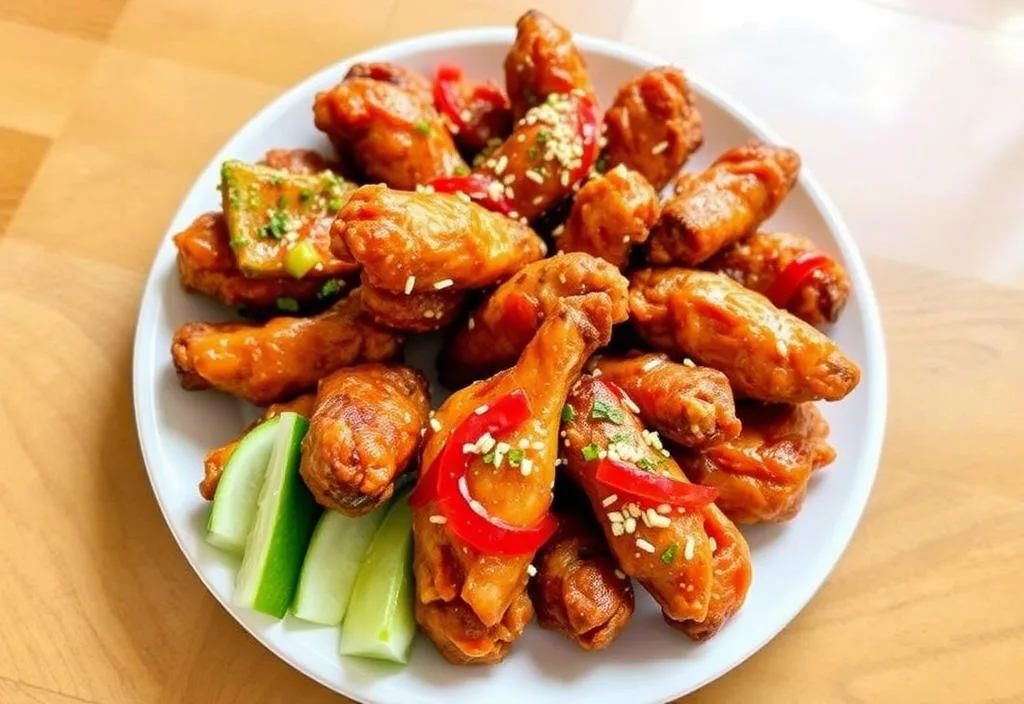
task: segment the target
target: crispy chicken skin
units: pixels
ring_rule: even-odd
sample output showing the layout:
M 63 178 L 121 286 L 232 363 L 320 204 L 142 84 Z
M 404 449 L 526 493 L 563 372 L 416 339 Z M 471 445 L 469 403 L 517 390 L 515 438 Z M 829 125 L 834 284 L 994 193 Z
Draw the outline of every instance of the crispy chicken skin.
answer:
M 395 479 L 409 466 L 419 446 L 421 433 L 427 422 L 429 407 L 429 392 L 426 378 L 415 368 L 394 364 L 368 363 L 340 369 L 319 381 L 315 409 L 302 445 L 301 475 L 317 502 L 322 506 L 350 516 L 364 515 L 392 497 Z
M 609 167 L 623 164 L 641 174 L 659 191 L 668 184 L 694 151 L 702 145 L 702 119 L 696 107 L 693 93 L 681 71 L 670 66 L 651 69 L 628 81 L 620 87 L 612 104 L 604 118 L 607 142 L 604 153 Z
M 200 495 L 207 500 L 213 500 L 220 478 L 228 461 L 240 442 L 248 432 L 261 423 L 288 411 L 295 412 L 307 418 L 312 415 L 315 406 L 316 394 L 304 394 L 290 401 L 270 405 L 257 420 L 252 423 L 237 437 L 221 446 L 210 451 L 204 458 L 204 477 L 199 486 Z
M 634 611 L 635 603 L 631 582 L 619 569 L 586 505 L 558 512 L 559 527 L 555 535 L 538 553 L 534 561 L 537 573 L 529 582 L 529 592 L 541 627 L 560 632 L 584 650 L 590 651 L 603 649 L 612 643 L 627 625 Z
M 585 374 L 572 389 L 566 402 L 573 410 L 572 419 L 562 425 L 566 435 L 563 456 L 567 474 L 586 494 L 612 552 L 623 572 L 639 581 L 662 608 L 666 621 L 703 623 L 710 614 L 715 579 L 713 567 L 715 549 L 705 528 L 704 511 L 679 509 L 638 502 L 597 480 L 598 452 L 608 450 L 613 437 L 620 456 L 628 448 L 631 462 L 679 481 L 688 481 L 677 464 L 661 450 L 651 446 L 643 433 L 644 428 L 615 391 L 600 379 Z M 669 525 L 658 525 L 648 517 L 648 509 L 658 517 Z
M 716 503 L 726 516 L 738 523 L 770 523 L 787 521 L 796 516 L 802 506 L 812 472 L 831 463 L 837 454 L 827 441 L 830 426 L 812 402 L 793 405 L 765 405 L 748 402 L 740 405 L 739 412 L 744 426 L 739 437 L 701 452 L 679 449 L 674 456 L 692 481 L 716 488 L 720 494 Z
M 530 10 L 517 20 L 517 36 L 504 62 L 506 85 L 514 116 L 518 119 L 524 116 L 528 110 L 544 101 L 549 94 L 566 93 L 574 89 L 580 89 L 588 93 L 593 93 L 585 61 L 573 42 L 571 32 L 537 10 Z
M 769 295 L 780 276 L 797 258 L 818 255 L 820 251 L 809 238 L 801 235 L 760 231 L 726 248 L 703 263 L 702 268 L 727 275 L 745 286 L 762 294 Z M 846 270 L 833 257 L 829 257 L 802 282 L 788 301 L 778 301 L 791 313 L 813 325 L 836 322 L 850 295 L 852 285 Z
M 361 287 L 361 301 L 363 310 L 376 324 L 399 331 L 419 333 L 440 329 L 451 325 L 462 310 L 466 296 L 464 292 L 447 290 L 418 292 L 409 294 L 391 292 L 371 286 L 364 281 Z
M 612 305 L 612 319 L 614 323 L 623 322 L 628 316 L 628 283 L 615 267 L 601 259 L 583 253 L 559 254 L 536 262 L 525 267 L 490 294 L 448 340 L 439 357 L 438 372 L 441 380 L 448 388 L 457 388 L 511 366 L 532 338 L 547 315 L 558 309 L 560 299 L 595 292 L 606 292 Z
M 679 268 L 639 270 L 632 275 L 630 285 L 630 308 L 634 327 L 647 343 L 671 354 L 691 356 L 697 362 L 720 370 L 727 376 L 735 395 L 768 402 L 791 403 L 818 400 L 838 401 L 855 388 L 861 378 L 858 366 L 844 355 L 838 345 L 824 334 L 786 311 L 777 309 L 763 296 L 720 274 Z
M 723 373 L 709 367 L 691 366 L 670 361 L 666 354 L 646 353 L 620 357 L 603 356 L 592 358 L 590 368 L 600 370 L 602 379 L 615 384 L 627 393 L 637 407 L 640 418 L 668 439 L 688 447 L 705 448 L 733 439 L 740 433 L 741 424 L 737 417 L 732 391 L 727 378 Z
M 455 291 L 485 287 L 510 276 L 525 265 L 544 256 L 546 248 L 539 236 L 527 226 L 454 195 L 417 193 L 390 189 L 380 184 L 358 188 L 339 213 L 332 227 L 332 247 L 341 248 L 362 265 L 364 280 L 372 286 L 397 293 L 426 292 L 441 290 Z
M 645 243 L 659 212 L 658 194 L 642 175 L 620 164 L 603 175 L 595 175 L 583 185 L 574 198 L 571 211 L 556 241 L 558 249 L 565 252 L 585 252 L 601 258 L 621 268 L 627 266 L 633 245 Z
M 172 358 L 183 388 L 190 390 L 214 388 L 244 399 L 256 405 L 266 405 L 284 400 L 313 388 L 317 381 L 338 368 L 365 361 L 386 361 L 401 353 L 402 338 L 373 324 L 361 313 L 358 289 L 326 311 L 310 318 L 279 317 L 263 324 L 193 322 L 185 324 L 176 331 L 172 344 Z
M 264 156 L 258 163 L 272 168 L 284 170 L 297 175 L 308 175 L 320 173 L 327 170 L 335 171 L 339 168 L 336 163 L 329 160 L 317 151 L 309 149 L 271 149 L 266 152 Z
M 648 240 L 648 255 L 651 263 L 696 265 L 707 259 L 724 247 L 756 231 L 760 224 L 774 213 L 797 180 L 801 160 L 794 150 L 751 140 L 744 145 L 728 150 L 703 172 L 677 181 L 677 194 L 666 202 Z
M 428 78 L 408 68 L 389 62 L 355 63 L 345 75 L 344 80 L 360 78 L 370 79 L 392 84 L 408 92 L 427 105 L 434 105 L 432 82 Z
M 247 278 L 238 270 L 222 213 L 208 212 L 198 217 L 184 230 L 173 237 L 178 253 L 177 259 L 181 283 L 186 290 L 208 295 L 231 307 L 242 307 L 256 312 L 273 310 L 278 300 L 284 298 L 292 299 L 301 304 L 315 301 L 327 280 L 310 276 L 302 279 L 286 278 Z
M 532 526 L 547 513 L 552 499 L 560 417 L 568 389 L 591 353 L 609 340 L 612 324 L 612 305 L 607 295 L 598 293 L 569 298 L 545 320 L 512 368 L 452 394 L 435 413 L 441 430 L 428 429 L 424 443 L 421 467 L 431 468 L 452 431 L 479 408 L 522 388 L 530 404 L 530 418 L 503 439 L 512 447 L 525 447 L 522 462 L 530 461 L 533 469 L 527 475 L 507 462 L 503 469 L 484 464 L 481 456 L 472 456 L 465 476 L 468 494 L 481 504 L 487 514 L 515 526 Z M 440 511 L 435 499 L 414 511 L 414 566 L 418 603 L 416 613 L 420 625 L 446 658 L 457 663 L 491 663 L 501 661 L 527 622 L 518 618 L 509 619 L 509 610 L 524 598 L 532 553 L 513 557 L 483 554 L 461 542 L 447 525 L 429 520 Z
M 326 134 L 341 154 L 351 153 L 359 167 L 373 180 L 381 181 L 395 188 L 410 189 L 433 178 L 453 175 L 457 170 L 468 168 L 458 152 L 447 129 L 432 105 L 421 101 L 416 95 L 391 83 L 370 78 L 352 78 L 342 82 L 330 90 L 318 93 L 314 105 L 315 126 Z

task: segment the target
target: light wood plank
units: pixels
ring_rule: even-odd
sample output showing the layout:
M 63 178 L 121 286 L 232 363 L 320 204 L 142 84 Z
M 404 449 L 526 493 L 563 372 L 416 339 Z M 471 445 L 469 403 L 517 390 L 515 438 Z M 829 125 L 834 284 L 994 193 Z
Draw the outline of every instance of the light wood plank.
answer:
M 0 6 L 0 19 L 13 21 L 90 40 L 104 40 L 117 20 L 123 7 L 128 0 L 90 0 L 86 2 L 41 2 L 37 0 L 5 0 Z
M 0 169 L 0 236 L 4 233 L 7 225 L 18 206 L 50 144 L 50 140 L 33 135 L 0 127 L 0 154 L 3 154 L 3 169 Z
M 6 704 L 93 704 L 88 700 L 69 696 L 32 686 L 16 681 L 0 677 L 0 700 Z

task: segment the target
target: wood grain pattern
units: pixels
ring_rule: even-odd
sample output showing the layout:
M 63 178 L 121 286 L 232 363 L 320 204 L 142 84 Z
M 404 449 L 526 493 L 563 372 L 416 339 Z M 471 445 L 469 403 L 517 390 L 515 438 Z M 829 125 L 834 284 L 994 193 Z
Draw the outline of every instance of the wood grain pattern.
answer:
M 1005 55 L 1004 73 L 986 72 L 1005 101 L 1020 45 L 1009 30 L 1010 6 L 932 10 L 913 0 L 837 0 L 848 23 L 851 46 L 868 47 L 894 76 L 850 73 L 866 54 L 844 53 L 821 39 L 831 29 L 814 3 L 673 3 L 672 12 L 650 0 L 433 0 L 315 0 L 304 4 L 251 0 L 82 0 L 78 3 L 0 0 L 0 444 L 5 479 L 0 497 L 0 702 L 15 704 L 325 703 L 341 700 L 269 654 L 220 608 L 188 567 L 160 516 L 138 454 L 130 386 L 131 339 L 146 269 L 183 192 L 223 141 L 282 88 L 340 57 L 395 38 L 458 26 L 508 23 L 533 3 L 579 29 L 651 48 L 744 92 L 742 80 L 756 81 L 752 105 L 785 132 L 808 133 L 815 169 L 838 198 L 864 247 L 882 305 L 889 352 L 891 399 L 883 465 L 865 519 L 833 576 L 795 622 L 751 660 L 687 700 L 702 703 L 1024 702 L 1020 660 L 1024 647 L 1024 474 L 1016 440 L 1021 433 L 1024 366 L 1024 256 L 1016 211 L 1024 178 L 1016 154 L 1024 140 L 1020 122 L 988 116 L 987 131 L 964 134 L 957 82 L 934 74 L 919 47 L 937 46 L 990 63 Z M 862 175 L 877 172 L 880 152 L 897 164 L 912 165 L 921 145 L 949 142 L 943 133 L 962 135 L 951 155 L 925 150 L 950 176 L 926 168 L 937 197 L 910 178 L 896 196 Z M 758 103 L 762 92 L 783 95 L 798 81 L 820 81 L 798 115 L 787 118 L 785 104 Z M 962 219 L 935 216 L 937 198 L 948 206 L 953 194 L 973 227 L 965 234 Z M 962 243 L 971 252 L 907 248 L 907 241 Z M 927 126 L 934 140 L 903 143 Z M 766 55 L 782 57 L 766 72 L 761 63 Z M 899 102 L 906 95 L 926 95 L 925 102 Z

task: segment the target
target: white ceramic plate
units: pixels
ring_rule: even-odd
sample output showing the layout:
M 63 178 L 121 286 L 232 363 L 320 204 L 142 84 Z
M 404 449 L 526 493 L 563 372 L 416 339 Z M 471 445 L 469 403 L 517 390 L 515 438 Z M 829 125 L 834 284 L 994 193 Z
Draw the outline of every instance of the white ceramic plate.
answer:
M 311 108 L 314 93 L 338 82 L 351 62 L 390 60 L 430 74 L 441 61 L 464 66 L 471 78 L 501 77 L 502 61 L 513 38 L 513 30 L 488 28 L 437 34 L 388 45 L 328 67 L 285 93 L 246 124 L 211 161 L 185 198 L 160 246 L 147 283 L 137 326 L 133 375 L 138 431 L 149 476 L 164 517 L 187 559 L 210 591 L 239 622 L 276 655 L 329 688 L 365 702 L 462 702 L 655 702 L 690 692 L 728 671 L 762 647 L 794 617 L 822 584 L 848 543 L 866 503 L 878 466 L 886 411 L 886 374 L 882 333 L 876 302 L 861 257 L 840 219 L 807 168 L 770 226 L 810 234 L 826 250 L 840 257 L 853 277 L 853 296 L 833 334 L 850 357 L 861 365 L 864 378 L 859 388 L 842 402 L 825 406 L 839 460 L 813 480 L 804 510 L 790 524 L 745 530 L 755 563 L 753 584 L 744 608 L 718 636 L 699 646 L 662 624 L 659 611 L 641 589 L 633 622 L 610 648 L 595 654 L 581 652 L 561 636 L 532 626 L 500 667 L 468 668 L 448 665 L 425 638 L 419 638 L 406 668 L 338 656 L 338 630 L 313 626 L 291 619 L 280 622 L 229 604 L 237 564 L 203 541 L 209 506 L 196 492 L 204 453 L 235 435 L 254 412 L 243 404 L 215 392 L 190 393 L 179 389 L 168 353 L 174 329 L 186 321 L 227 319 L 231 312 L 199 296 L 186 295 L 179 286 L 171 237 L 201 213 L 218 207 L 219 163 L 228 158 L 255 160 L 271 147 L 313 147 L 329 154 L 328 142 L 313 126 Z M 799 148 L 799 135 L 777 136 L 728 99 L 691 74 L 704 120 L 705 143 L 687 165 L 691 169 L 708 164 L 717 154 L 753 135 Z M 603 40 L 577 36 L 603 106 L 608 104 L 618 85 L 646 68 L 665 63 L 645 53 Z M 429 360 L 429 348 L 413 352 L 412 360 Z

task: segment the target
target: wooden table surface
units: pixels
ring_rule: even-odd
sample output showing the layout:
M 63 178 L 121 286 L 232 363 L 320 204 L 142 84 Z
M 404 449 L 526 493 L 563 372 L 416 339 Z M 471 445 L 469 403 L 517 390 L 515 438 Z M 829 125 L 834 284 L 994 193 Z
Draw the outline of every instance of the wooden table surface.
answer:
M 1020 453 L 1024 365 L 1024 7 L 1012 0 L 980 2 L 897 0 L 769 3 L 596 0 L 534 0 L 578 31 L 615 38 L 659 53 L 722 87 L 795 143 L 839 206 L 868 260 L 886 323 L 891 385 L 886 447 L 875 493 L 852 544 L 828 583 L 789 628 L 747 663 L 692 697 L 694 702 L 1024 702 L 1024 461 Z M 253 113 L 291 83 L 324 65 L 377 43 L 426 31 L 473 24 L 508 24 L 529 5 L 519 0 L 306 0 L 0 0 L 0 442 L 3 489 L 0 493 L 0 703 L 336 702 L 340 700 L 263 650 L 206 592 L 170 538 L 147 482 L 136 439 L 130 382 L 132 334 L 146 270 L 178 200 L 216 149 Z

